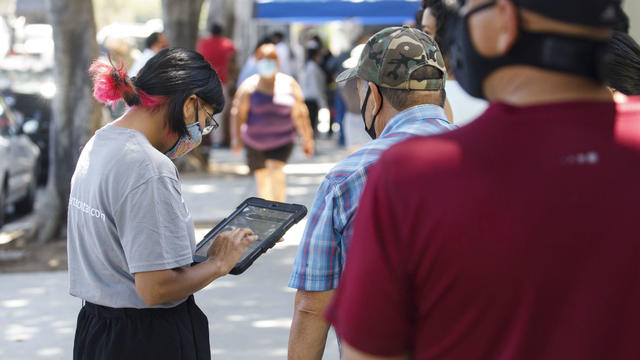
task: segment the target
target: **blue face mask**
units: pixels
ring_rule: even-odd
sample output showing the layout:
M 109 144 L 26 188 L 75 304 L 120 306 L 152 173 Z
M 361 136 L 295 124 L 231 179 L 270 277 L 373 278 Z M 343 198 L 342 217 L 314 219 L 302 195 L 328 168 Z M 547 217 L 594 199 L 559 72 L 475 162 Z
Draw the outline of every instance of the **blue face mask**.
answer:
M 203 131 L 199 122 L 197 121 L 192 124 L 187 125 L 187 134 L 181 136 L 173 147 L 167 152 L 164 154 L 171 159 L 175 159 L 180 157 L 186 154 L 200 144 L 202 140 L 202 135 Z
M 266 78 L 270 78 L 274 76 L 276 74 L 277 68 L 277 64 L 275 60 L 269 59 L 262 59 L 257 62 L 257 68 L 259 75 Z

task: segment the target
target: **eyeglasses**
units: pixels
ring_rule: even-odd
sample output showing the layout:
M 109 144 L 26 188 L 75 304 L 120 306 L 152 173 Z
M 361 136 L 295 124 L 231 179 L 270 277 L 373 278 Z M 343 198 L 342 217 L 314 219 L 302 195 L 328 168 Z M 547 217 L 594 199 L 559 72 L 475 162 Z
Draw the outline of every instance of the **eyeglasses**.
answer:
M 219 126 L 218 122 L 214 119 L 214 114 L 208 112 L 206 108 L 203 105 L 202 108 L 205 112 L 207 114 L 207 118 L 205 122 L 205 126 L 202 132 L 203 135 L 206 135 L 210 133 L 214 130 L 218 128 Z

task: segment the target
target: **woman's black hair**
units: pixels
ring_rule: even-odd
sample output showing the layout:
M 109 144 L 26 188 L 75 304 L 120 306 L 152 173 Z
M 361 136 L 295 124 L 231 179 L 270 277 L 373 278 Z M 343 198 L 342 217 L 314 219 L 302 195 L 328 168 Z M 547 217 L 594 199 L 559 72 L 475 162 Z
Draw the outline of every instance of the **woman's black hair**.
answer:
M 623 32 L 615 31 L 609 44 L 608 61 L 606 68 L 608 84 L 610 87 L 626 95 L 640 95 L 640 46 L 632 37 Z
M 425 10 L 430 9 L 430 13 L 435 17 L 436 23 L 436 35 L 434 39 L 438 45 L 442 54 L 446 59 L 450 45 L 447 40 L 446 31 L 447 27 L 446 25 L 449 20 L 450 22 L 451 17 L 456 15 L 445 4 L 442 0 L 422 0 L 422 6 L 416 14 L 416 26 L 421 29 L 422 18 Z
M 225 104 L 221 83 L 216 72 L 201 54 L 194 51 L 178 47 L 164 49 L 148 60 L 142 69 L 131 80 L 136 90 L 140 90 L 149 95 L 167 97 L 167 120 L 171 129 L 181 136 L 187 133 L 183 110 L 184 103 L 191 95 L 195 95 L 214 108 L 214 113 L 221 112 Z M 133 99 L 124 99 L 129 106 L 140 105 L 140 96 Z

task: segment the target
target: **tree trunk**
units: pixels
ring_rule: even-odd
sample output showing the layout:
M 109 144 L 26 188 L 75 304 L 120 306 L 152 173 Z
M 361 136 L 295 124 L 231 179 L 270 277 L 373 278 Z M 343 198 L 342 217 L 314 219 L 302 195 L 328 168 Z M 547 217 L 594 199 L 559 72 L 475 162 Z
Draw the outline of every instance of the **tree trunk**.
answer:
M 195 49 L 197 40 L 199 19 L 202 6 L 204 0 L 162 0 L 164 30 L 167 36 L 170 46 L 178 46 L 190 49 Z
M 224 30 L 223 36 L 231 38 L 232 37 L 235 20 L 234 14 L 235 8 L 234 0 L 209 0 L 208 4 L 209 4 L 207 19 L 207 32 L 208 32 L 212 24 L 216 23 L 222 26 Z
M 38 230 L 38 242 L 42 243 L 61 235 L 61 231 L 66 223 L 67 207 L 70 191 L 70 181 L 82 148 L 92 133 L 100 126 L 101 110 L 99 105 L 92 97 L 90 76 L 87 71 L 91 63 L 98 55 L 98 50 L 92 1 L 82 0 L 47 0 L 50 21 L 53 27 L 55 50 L 55 67 L 54 71 L 57 90 L 53 103 L 53 121 L 50 128 L 50 161 L 48 179 L 45 199 L 37 206 Z
M 258 34 L 258 22 L 253 18 L 254 14 L 255 0 L 234 0 L 233 16 L 234 20 L 232 38 L 234 42 L 236 49 L 240 49 L 235 57 L 239 68 L 241 68 L 248 57 L 253 56 L 254 47 L 258 42 L 260 37 L 267 34 Z

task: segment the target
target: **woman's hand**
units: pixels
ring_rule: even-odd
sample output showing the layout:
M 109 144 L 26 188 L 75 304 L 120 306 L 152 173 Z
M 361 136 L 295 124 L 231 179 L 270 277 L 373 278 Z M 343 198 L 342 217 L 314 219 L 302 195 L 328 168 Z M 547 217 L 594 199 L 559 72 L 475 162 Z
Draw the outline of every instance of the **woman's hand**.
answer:
M 259 238 L 250 230 L 243 227 L 229 231 L 223 232 L 216 237 L 208 252 L 209 258 L 204 262 L 190 267 L 186 266 L 181 268 L 134 273 L 137 293 L 147 305 L 152 306 L 182 299 L 201 289 L 216 279 L 227 274 L 235 265 L 248 245 Z
M 208 260 L 215 263 L 221 274 L 227 274 L 236 264 L 240 259 L 244 251 L 249 244 L 257 240 L 258 236 L 253 233 L 250 229 L 244 228 L 235 228 L 237 229 L 223 232 L 216 236 L 213 243 L 208 250 Z
M 305 154 L 307 158 L 309 158 L 314 154 L 315 150 L 315 143 L 313 139 L 314 138 L 306 138 L 308 139 L 304 139 L 302 145 L 302 149 Z

